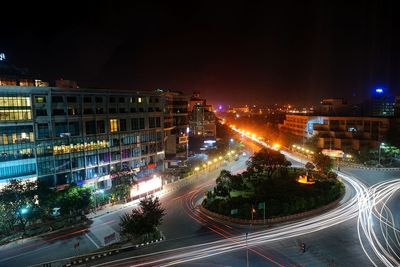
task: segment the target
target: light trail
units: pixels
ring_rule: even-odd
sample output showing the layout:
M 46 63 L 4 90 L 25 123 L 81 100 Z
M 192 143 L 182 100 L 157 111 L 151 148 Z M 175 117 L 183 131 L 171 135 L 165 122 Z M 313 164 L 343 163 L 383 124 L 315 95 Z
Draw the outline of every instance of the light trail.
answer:
M 286 224 L 282 224 L 270 229 L 255 231 L 248 235 L 247 243 L 250 251 L 254 246 L 296 237 L 320 231 L 342 223 L 351 219 L 357 218 L 357 226 L 359 241 L 366 255 L 374 266 L 400 266 L 399 256 L 400 246 L 398 235 L 399 231 L 395 226 L 393 216 L 386 204 L 400 188 L 400 179 L 379 183 L 369 188 L 357 178 L 338 172 L 339 177 L 343 180 L 346 185 L 354 190 L 355 194 L 345 200 L 335 208 L 320 215 Z M 95 266 L 170 266 L 198 260 L 231 252 L 246 248 L 246 240 L 244 235 L 227 236 L 221 240 L 142 255 L 111 261 Z M 236 129 L 232 129 L 265 147 L 270 147 L 268 144 L 251 136 L 247 136 Z M 285 156 L 306 164 L 305 160 L 285 151 L 281 151 Z M 205 218 L 196 216 L 198 222 L 205 225 L 209 223 Z M 190 204 L 191 209 L 195 207 Z M 372 249 L 373 255 L 369 253 Z M 191 204 L 193 199 L 189 199 Z M 379 222 L 374 225 L 374 221 Z M 366 238 L 367 243 L 363 242 Z

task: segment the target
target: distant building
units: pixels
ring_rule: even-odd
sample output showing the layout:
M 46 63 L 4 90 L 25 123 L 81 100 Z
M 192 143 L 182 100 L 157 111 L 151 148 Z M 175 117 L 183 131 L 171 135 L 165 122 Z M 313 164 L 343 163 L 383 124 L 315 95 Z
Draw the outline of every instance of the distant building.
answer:
M 216 117 L 212 109 L 212 105 L 207 105 L 206 99 L 200 98 L 200 94 L 197 92 L 195 92 L 190 99 L 191 106 L 189 116 L 189 124 L 190 132 L 191 136 L 197 137 L 201 137 L 203 139 L 209 139 L 216 140 Z
M 321 109 L 322 113 L 329 115 L 338 115 L 345 112 L 347 107 L 348 107 L 347 101 L 341 98 L 330 98 L 326 99 L 323 99 L 321 102 Z
M 247 105 L 243 107 L 233 107 L 229 108 L 228 113 L 249 113 L 250 111 L 250 109 Z
M 35 80 L 34 75 L 30 74 L 27 69 L 25 69 L 19 68 L 8 62 L 4 53 L 0 53 L 0 86 L 36 86 L 35 84 Z
M 207 106 L 206 100 L 206 99 L 200 97 L 200 93 L 198 92 L 194 92 L 192 96 L 190 97 L 189 104 L 189 112 L 191 112 L 194 108 L 196 106 Z M 211 104 L 210 106 L 208 106 L 212 111 L 212 109 Z
M 396 96 L 395 101 L 395 116 L 399 118 L 400 116 L 400 96 Z
M 375 117 L 393 117 L 395 114 L 395 101 L 394 97 L 385 94 L 384 90 L 379 88 L 380 89 L 376 89 L 371 98 L 370 103 L 370 111 L 372 116 Z
M 211 139 L 216 140 L 216 117 L 214 113 L 201 105 L 199 105 L 194 107 L 189 117 L 189 123 L 190 131 L 191 135 L 197 136 L 206 139 Z
M 345 151 L 354 150 L 360 150 L 375 149 L 379 147 L 381 141 L 385 135 L 389 128 L 390 123 L 389 118 L 365 117 L 350 117 L 328 116 L 316 116 L 298 115 L 286 114 L 286 118 L 283 123 L 279 125 L 279 128 L 282 133 L 291 134 L 304 140 L 317 135 L 318 140 L 317 143 L 318 147 L 323 148 L 340 149 Z
M 63 88 L 79 88 L 77 83 L 76 81 L 60 79 L 55 81 L 56 87 Z

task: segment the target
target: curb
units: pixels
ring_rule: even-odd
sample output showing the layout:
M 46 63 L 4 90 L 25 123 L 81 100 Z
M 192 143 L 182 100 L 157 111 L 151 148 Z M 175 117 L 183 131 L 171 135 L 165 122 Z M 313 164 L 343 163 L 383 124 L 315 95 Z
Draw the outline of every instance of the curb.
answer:
M 126 247 L 122 247 L 117 249 L 112 249 L 112 250 L 94 253 L 73 257 L 58 260 L 50 262 L 46 262 L 33 265 L 30 267 L 53 266 L 60 266 L 64 267 L 77 266 L 93 261 L 110 256 L 115 255 L 120 253 L 137 249 L 141 247 L 147 246 L 149 245 L 158 243 L 166 239 L 163 235 L 160 239 L 153 240 L 148 242 L 135 245 L 131 245 Z M 57 263 L 60 265 L 52 265 Z
M 335 208 L 340 202 L 344 196 L 344 194 L 339 198 L 328 204 L 319 208 L 290 215 L 272 218 L 266 219 L 264 223 L 263 219 L 254 220 L 242 219 L 219 214 L 211 211 L 207 209 L 200 205 L 200 211 L 213 219 L 226 224 L 232 224 L 236 225 L 240 227 L 248 226 L 250 224 L 254 226 L 270 226 L 278 224 L 285 223 L 302 219 L 304 219 L 323 214 L 325 212 Z

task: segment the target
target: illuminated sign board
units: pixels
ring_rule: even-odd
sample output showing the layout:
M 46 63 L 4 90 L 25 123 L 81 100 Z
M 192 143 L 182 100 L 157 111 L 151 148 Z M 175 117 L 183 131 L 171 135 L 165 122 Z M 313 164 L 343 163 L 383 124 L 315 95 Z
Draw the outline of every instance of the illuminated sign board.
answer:
M 4 53 L 0 53 L 0 61 L 2 61 L 6 59 L 6 57 Z
M 320 152 L 325 155 L 331 157 L 338 158 L 342 158 L 344 156 L 344 152 L 341 150 L 334 150 L 328 149 L 324 149 Z

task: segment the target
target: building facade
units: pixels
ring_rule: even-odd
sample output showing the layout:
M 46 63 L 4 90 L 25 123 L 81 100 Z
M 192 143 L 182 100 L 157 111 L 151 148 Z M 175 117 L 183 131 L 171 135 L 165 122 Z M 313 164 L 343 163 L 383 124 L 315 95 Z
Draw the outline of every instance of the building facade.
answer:
M 384 89 L 376 89 L 374 93 L 371 98 L 371 115 L 375 117 L 393 117 L 395 114 L 395 101 L 394 97 L 388 95 L 382 90 Z
M 216 117 L 214 112 L 210 111 L 208 107 L 202 105 L 198 105 L 193 107 L 189 117 L 189 122 L 190 134 L 194 136 L 201 137 L 204 139 L 208 139 L 215 140 L 216 138 Z
M 311 116 L 287 114 L 283 123 L 279 125 L 279 128 L 282 133 L 288 133 L 304 139 L 310 138 L 316 135 L 318 147 L 325 149 L 339 149 L 345 151 L 374 149 L 378 148 L 382 139 L 385 135 L 389 128 L 390 122 L 389 118 L 367 117 L 348 117 L 326 116 Z
M 0 89 L 0 182 L 5 182 L 11 179 L 41 179 L 47 181 L 50 186 L 62 186 L 69 183 L 90 184 L 102 188 L 107 188 L 111 186 L 110 173 L 113 169 L 123 169 L 135 173 L 139 179 L 163 170 L 164 148 L 164 103 L 163 96 L 158 93 L 108 90 L 69 88 L 3 86 Z
M 164 131 L 165 153 L 165 167 L 167 168 L 180 166 L 185 164 L 188 156 L 188 131 L 189 133 L 188 115 L 189 97 L 180 92 L 174 91 L 158 91 L 163 97 L 165 107 L 164 110 Z

